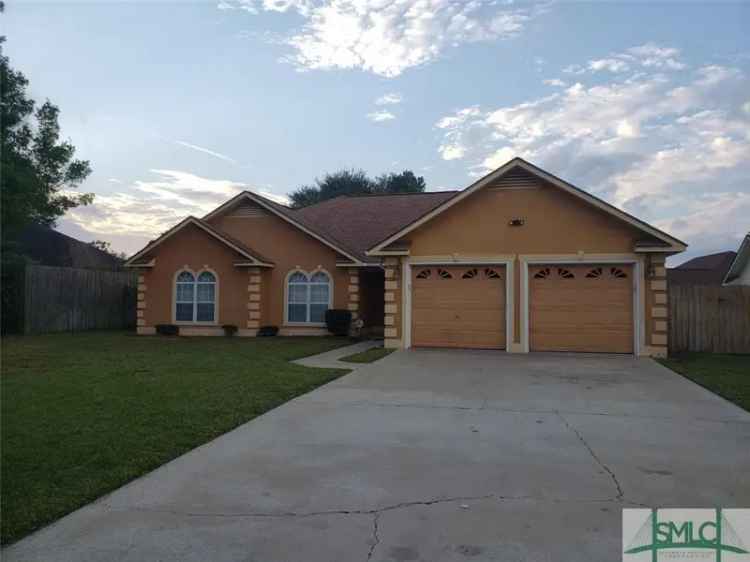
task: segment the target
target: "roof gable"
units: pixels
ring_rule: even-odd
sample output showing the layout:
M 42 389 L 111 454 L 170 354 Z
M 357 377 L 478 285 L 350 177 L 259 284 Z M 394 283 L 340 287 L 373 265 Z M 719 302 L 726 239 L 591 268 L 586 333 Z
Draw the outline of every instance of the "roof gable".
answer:
M 743 270 L 747 267 L 750 262 L 750 233 L 748 233 L 743 240 L 723 280 L 723 283 L 727 283 L 735 279 L 740 276 Z
M 175 235 L 189 225 L 193 225 L 219 241 L 245 258 L 249 260 L 249 264 L 261 267 L 273 267 L 274 263 L 265 258 L 242 243 L 219 231 L 204 221 L 191 215 L 164 233 L 130 258 L 124 263 L 125 267 L 143 267 L 147 264 L 137 262 L 165 241 Z
M 477 191 L 492 185 L 494 189 L 525 189 L 527 182 L 524 176 L 531 174 L 564 191 L 652 236 L 665 245 L 657 247 L 650 245 L 641 249 L 645 251 L 666 251 L 677 252 L 682 251 L 687 247 L 685 243 L 615 207 L 579 188 L 517 157 L 480 179 L 412 222 L 377 243 L 367 251 L 367 255 L 386 255 L 388 247 L 406 234 L 416 229 Z
M 362 260 L 355 255 L 355 251 L 323 232 L 315 225 L 306 220 L 304 216 L 300 216 L 292 209 L 249 191 L 243 191 L 202 218 L 206 221 L 228 212 L 244 200 L 248 200 L 254 203 L 324 244 L 335 251 L 349 259 L 356 264 L 361 264 Z

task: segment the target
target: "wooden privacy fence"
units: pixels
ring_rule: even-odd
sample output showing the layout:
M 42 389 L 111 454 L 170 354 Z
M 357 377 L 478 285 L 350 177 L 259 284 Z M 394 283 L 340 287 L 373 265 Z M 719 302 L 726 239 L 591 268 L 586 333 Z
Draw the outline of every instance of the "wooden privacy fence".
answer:
M 24 289 L 23 332 L 27 334 L 50 332 L 128 328 L 136 325 L 137 275 L 132 272 L 82 269 L 33 265 L 28 265 L 25 269 Z
M 670 352 L 697 351 L 724 353 L 750 353 L 750 286 L 730 286 L 724 287 L 671 285 L 669 289 L 669 307 L 670 311 L 669 334 L 669 342 Z

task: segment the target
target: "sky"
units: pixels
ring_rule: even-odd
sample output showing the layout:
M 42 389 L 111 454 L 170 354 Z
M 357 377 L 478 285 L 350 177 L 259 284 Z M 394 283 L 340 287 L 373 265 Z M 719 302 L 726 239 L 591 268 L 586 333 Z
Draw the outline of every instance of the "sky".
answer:
M 82 240 L 108 240 L 116 250 L 131 254 L 187 215 L 201 216 L 245 188 L 284 202 L 290 192 L 329 171 L 360 167 L 372 175 L 409 169 L 425 178 L 429 190 L 460 189 L 517 155 L 686 241 L 690 248 L 672 264 L 697 255 L 737 248 L 750 222 L 750 2 L 561 2 L 527 3 L 493 0 L 223 0 L 211 2 L 36 2 L 8 0 L 0 22 L 12 66 L 27 75 L 31 97 L 60 105 L 62 133 L 77 147 L 76 157 L 90 160 L 93 172 L 78 190 L 96 194 L 93 205 L 76 208 L 57 222 L 59 230 Z

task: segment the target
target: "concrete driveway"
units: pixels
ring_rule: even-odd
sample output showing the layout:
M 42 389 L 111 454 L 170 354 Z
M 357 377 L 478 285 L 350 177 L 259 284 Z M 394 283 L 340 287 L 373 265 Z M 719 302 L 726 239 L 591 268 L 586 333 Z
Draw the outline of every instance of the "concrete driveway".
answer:
M 649 360 L 630 357 L 550 354 L 508 355 L 497 352 L 422 350 L 397 353 L 297 399 L 180 458 L 20 542 L 3 553 L 3 560 L 119 560 L 304 562 L 317 561 L 497 561 L 620 560 L 622 508 L 635 506 L 748 507 L 750 496 L 750 414 Z

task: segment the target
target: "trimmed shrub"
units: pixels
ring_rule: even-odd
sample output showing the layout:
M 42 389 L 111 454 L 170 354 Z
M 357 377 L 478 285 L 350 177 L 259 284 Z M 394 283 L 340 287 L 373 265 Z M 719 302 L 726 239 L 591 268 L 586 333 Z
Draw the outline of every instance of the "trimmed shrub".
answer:
M 179 334 L 179 326 L 172 324 L 159 324 L 155 326 L 157 334 L 161 335 L 170 336 L 175 336 Z
M 263 326 L 258 329 L 257 336 L 262 337 L 270 337 L 278 335 L 279 328 L 276 326 Z
M 349 310 L 339 309 L 328 309 L 325 314 L 325 320 L 328 331 L 337 336 L 345 336 L 349 334 L 352 318 L 352 314 Z
M 222 327 L 224 331 L 225 336 L 230 337 L 235 335 L 238 331 L 238 327 L 235 325 L 224 324 Z

